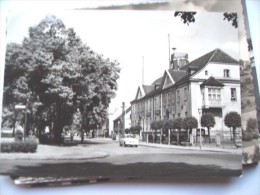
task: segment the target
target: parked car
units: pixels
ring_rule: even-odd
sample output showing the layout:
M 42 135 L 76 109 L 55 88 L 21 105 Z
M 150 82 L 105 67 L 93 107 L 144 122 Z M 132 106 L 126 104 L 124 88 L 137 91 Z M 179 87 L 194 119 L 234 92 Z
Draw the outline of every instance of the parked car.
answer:
M 119 145 L 122 146 L 127 146 L 125 147 L 129 146 L 133 146 L 137 147 L 139 145 L 139 141 L 136 137 L 135 135 L 131 134 L 124 134 L 126 135 L 122 135 L 119 140 Z

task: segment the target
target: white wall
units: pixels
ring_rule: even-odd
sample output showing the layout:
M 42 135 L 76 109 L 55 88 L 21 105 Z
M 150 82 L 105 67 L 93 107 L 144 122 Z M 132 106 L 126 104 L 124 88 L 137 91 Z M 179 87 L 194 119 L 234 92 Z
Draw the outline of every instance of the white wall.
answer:
M 230 79 L 235 79 L 240 80 L 240 67 L 239 65 L 231 64 L 213 63 L 211 62 L 200 71 L 195 75 L 194 74 L 193 78 L 198 79 L 206 79 L 212 76 L 217 79 L 224 78 L 224 69 L 229 69 L 230 71 Z M 205 75 L 205 71 L 207 70 L 208 71 L 208 75 Z

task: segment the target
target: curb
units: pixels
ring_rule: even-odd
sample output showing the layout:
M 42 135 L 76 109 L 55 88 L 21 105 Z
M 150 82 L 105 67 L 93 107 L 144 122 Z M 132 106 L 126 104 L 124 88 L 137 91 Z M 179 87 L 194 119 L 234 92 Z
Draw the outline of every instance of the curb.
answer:
M 32 152 L 31 156 L 27 156 L 27 154 L 20 153 L 16 153 L 17 155 L 21 154 L 21 156 L 19 156 L 13 157 L 14 152 L 12 155 L 13 156 L 8 156 L 8 153 L 1 153 L 0 156 L 0 160 L 35 160 L 58 161 L 62 160 L 66 161 L 81 160 L 87 160 L 100 159 L 105 158 L 109 156 L 109 153 L 105 152 L 102 153 L 104 154 L 97 154 L 96 156 L 94 155 L 87 157 L 83 157 L 68 155 L 70 157 L 60 157 L 56 155 L 57 156 L 48 155 L 50 156 L 33 156 L 34 155 Z
M 237 149 L 220 149 L 222 148 L 217 149 L 205 147 L 202 147 L 202 149 L 195 147 L 197 148 L 193 147 L 185 146 L 181 147 L 183 146 L 164 145 L 158 144 L 159 145 L 154 144 L 140 143 L 139 141 L 139 145 L 146 147 L 164 148 L 171 149 L 188 150 L 192 150 L 204 152 L 217 152 L 234 153 L 241 153 L 242 155 L 242 148 L 241 150 Z

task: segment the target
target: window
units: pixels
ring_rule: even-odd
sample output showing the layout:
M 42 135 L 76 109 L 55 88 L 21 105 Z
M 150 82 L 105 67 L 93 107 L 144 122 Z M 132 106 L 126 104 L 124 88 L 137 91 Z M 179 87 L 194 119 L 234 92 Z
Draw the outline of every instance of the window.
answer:
M 231 101 L 237 101 L 236 88 L 231 88 Z
M 212 101 L 213 100 L 221 100 L 221 90 L 216 88 L 209 88 L 208 91 L 208 99 Z
M 207 76 L 208 75 L 208 71 L 206 69 L 205 71 L 205 75 Z
M 177 94 L 177 103 L 181 102 L 180 101 L 180 91 L 178 89 Z
M 185 86 L 184 91 L 184 100 L 187 101 L 187 95 L 188 97 L 187 92 L 187 88 Z
M 225 78 L 229 78 L 230 76 L 230 70 L 228 69 L 224 69 L 224 76 Z

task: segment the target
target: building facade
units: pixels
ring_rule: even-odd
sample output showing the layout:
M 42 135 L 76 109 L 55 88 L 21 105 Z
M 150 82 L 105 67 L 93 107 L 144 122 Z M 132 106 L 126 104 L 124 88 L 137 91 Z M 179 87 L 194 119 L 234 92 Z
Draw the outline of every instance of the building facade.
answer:
M 115 119 L 113 121 L 113 129 L 114 133 L 118 133 L 119 131 L 123 132 L 126 129 L 130 129 L 131 125 L 131 107 L 128 108 Z
M 222 131 L 229 131 L 230 129 L 224 125 L 224 118 L 227 113 L 233 111 L 237 112 L 241 114 L 240 76 L 240 69 L 239 62 L 231 57 L 220 49 L 216 49 L 188 63 L 188 54 L 172 54 L 171 61 L 169 69 L 164 71 L 163 75 L 150 85 L 145 85 L 139 86 L 135 98 L 131 103 L 131 125 L 133 126 L 137 124 L 141 125 L 143 133 L 151 131 L 150 125 L 152 121 L 157 121 L 165 119 L 169 119 L 184 118 L 190 116 L 197 118 L 200 122 L 200 117 L 199 108 L 203 113 L 209 113 L 213 114 L 216 122 L 215 126 L 211 128 L 211 132 Z

